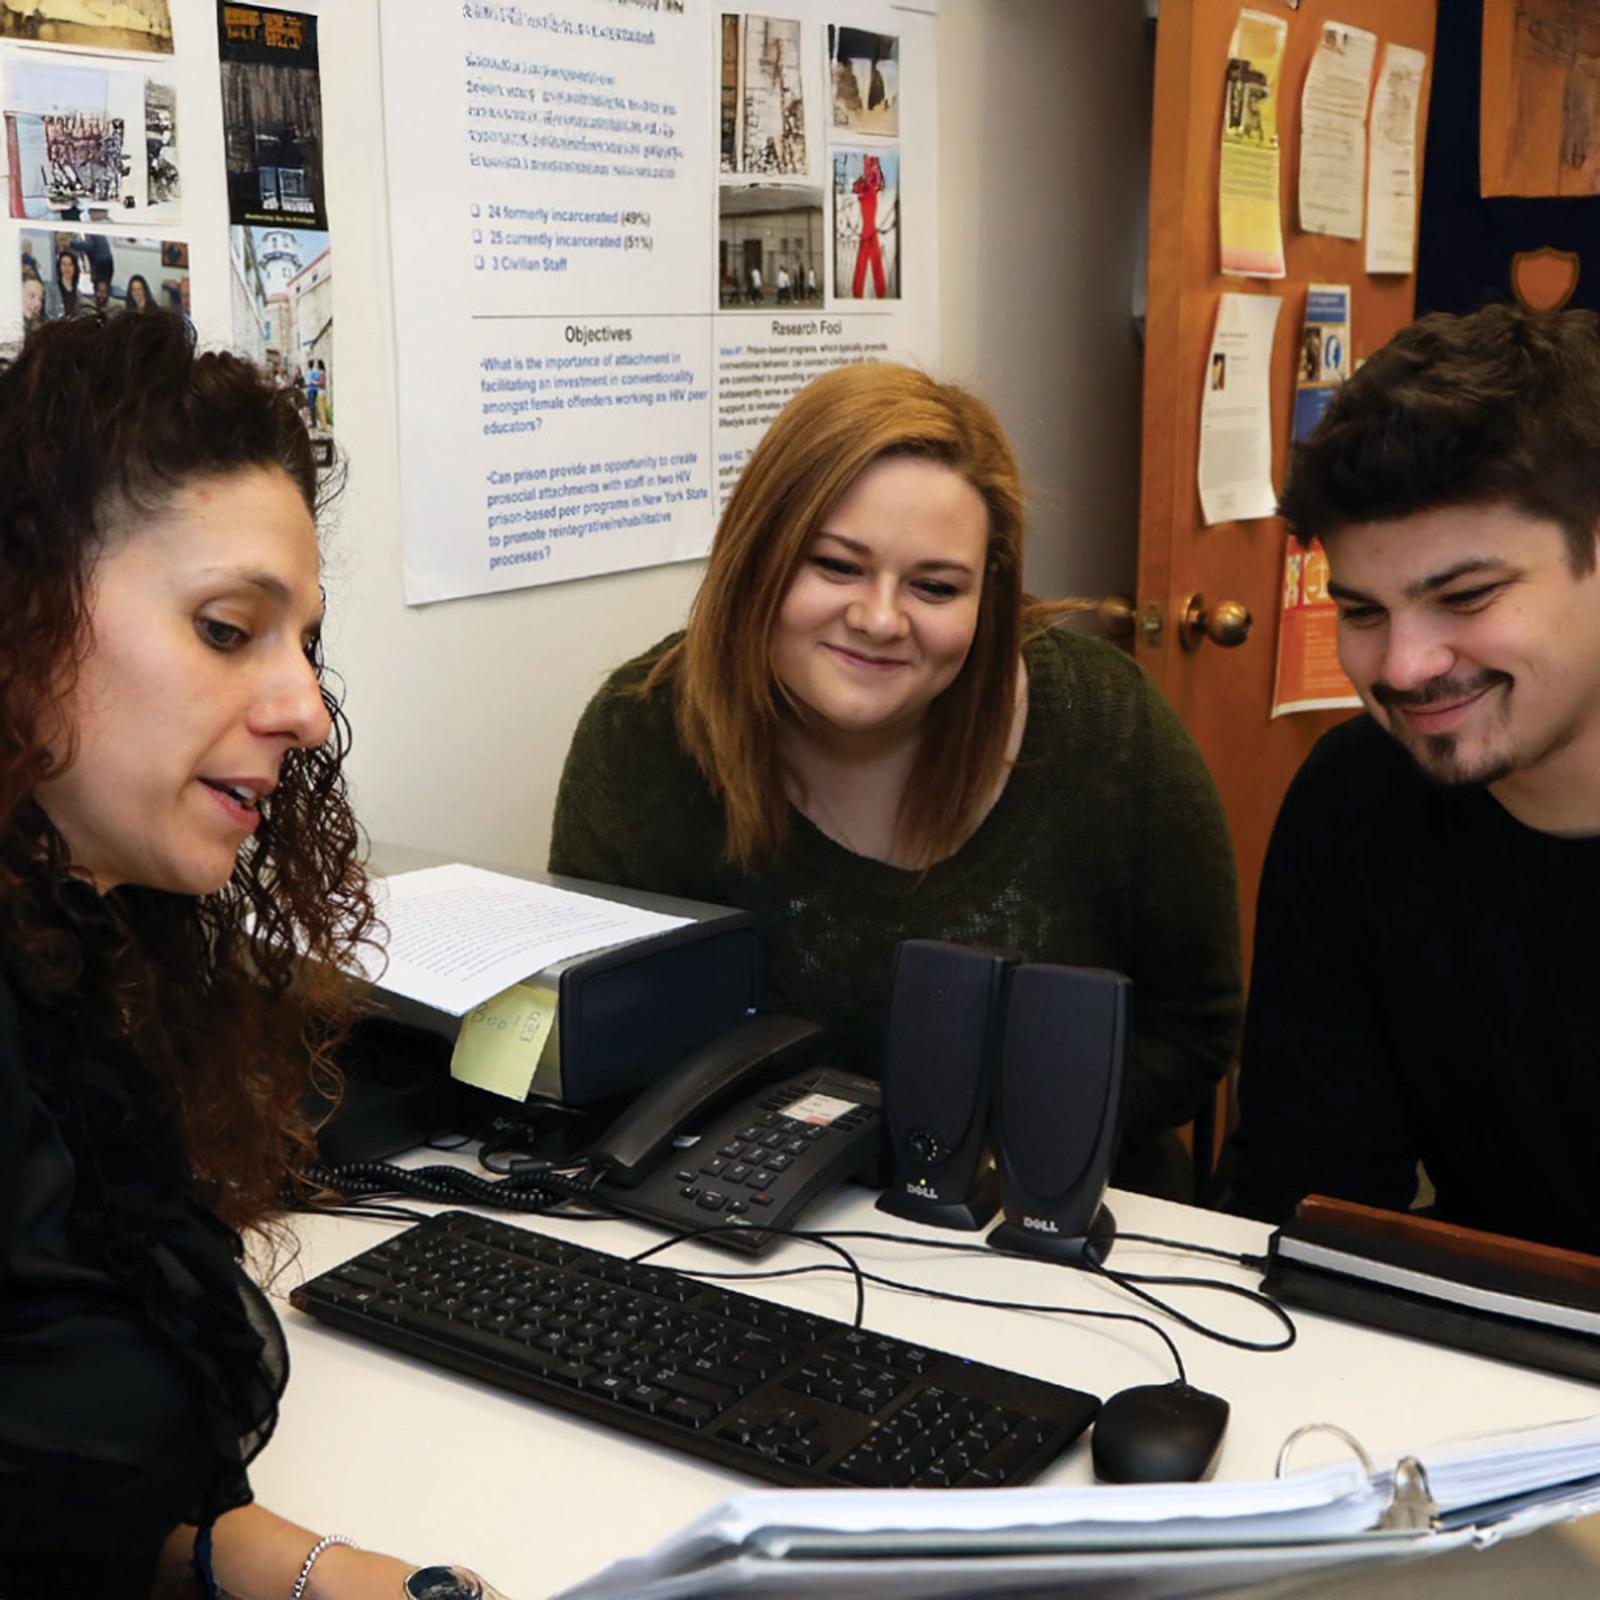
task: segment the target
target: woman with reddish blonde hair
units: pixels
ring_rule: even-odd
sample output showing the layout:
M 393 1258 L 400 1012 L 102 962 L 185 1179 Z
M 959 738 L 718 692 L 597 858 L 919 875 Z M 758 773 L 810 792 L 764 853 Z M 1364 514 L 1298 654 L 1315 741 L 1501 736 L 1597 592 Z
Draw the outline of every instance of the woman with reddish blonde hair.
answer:
M 181 318 L 151 315 L 52 322 L 32 332 L 0 379 L 0 1593 L 7 1600 L 218 1593 L 256 1600 L 399 1600 L 409 1566 L 317 1535 L 253 1506 L 245 1468 L 272 1433 L 287 1366 L 281 1330 L 265 1298 L 241 1270 L 239 1229 L 264 1229 L 296 1188 L 312 1145 L 301 1102 L 313 1073 L 332 1091 L 330 1052 L 354 1014 L 351 985 L 339 974 L 373 920 L 342 768 L 349 730 L 322 676 L 316 470 L 303 423 L 251 365 L 226 354 L 197 355 Z
M 1135 1026 L 1114 1182 L 1162 1194 L 1186 1195 L 1185 1159 L 1172 1130 L 1192 1118 L 1226 1067 L 1236 1040 L 1240 1001 L 1236 890 L 1230 842 L 1214 788 L 1185 730 L 1136 665 L 1113 647 L 1050 626 L 1072 603 L 1037 604 L 1022 593 L 1024 503 L 1013 453 L 990 410 L 973 395 L 906 367 L 870 363 L 826 374 L 794 397 L 751 455 L 725 509 L 687 628 L 617 670 L 591 701 L 573 738 L 557 801 L 549 865 L 556 872 L 751 909 L 763 925 L 768 1004 L 830 1025 L 839 1065 L 879 1071 L 893 957 L 900 940 L 929 937 L 988 948 L 1013 959 L 1111 967 L 1136 982 Z

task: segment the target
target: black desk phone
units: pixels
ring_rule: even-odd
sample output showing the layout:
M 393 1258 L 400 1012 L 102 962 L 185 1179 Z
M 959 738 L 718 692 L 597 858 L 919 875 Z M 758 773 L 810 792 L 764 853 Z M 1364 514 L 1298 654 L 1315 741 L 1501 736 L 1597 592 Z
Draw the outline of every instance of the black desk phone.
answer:
M 708 1235 L 706 1242 L 754 1255 L 779 1241 L 767 1228 L 791 1228 L 809 1204 L 844 1181 L 876 1182 L 880 1166 L 882 1122 L 880 1086 L 871 1079 L 816 1064 L 774 1083 L 775 1078 L 814 1050 L 821 1030 L 811 1023 L 780 1016 L 757 1016 L 714 1042 L 643 1094 L 588 1152 L 588 1160 L 604 1174 L 594 1193 L 611 1207 L 677 1231 L 729 1223 L 727 1231 Z M 725 1103 L 742 1089 L 746 1093 L 733 1105 Z

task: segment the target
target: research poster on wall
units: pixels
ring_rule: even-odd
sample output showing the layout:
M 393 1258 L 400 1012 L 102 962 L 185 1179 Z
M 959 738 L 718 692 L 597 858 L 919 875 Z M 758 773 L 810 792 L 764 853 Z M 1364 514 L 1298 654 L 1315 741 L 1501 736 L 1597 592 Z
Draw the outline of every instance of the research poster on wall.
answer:
M 403 566 L 407 603 L 419 604 L 696 558 L 708 549 L 718 510 L 767 424 L 798 389 L 826 369 L 873 358 L 937 366 L 933 14 L 922 7 L 874 0 L 790 0 L 772 11 L 725 10 L 704 0 L 557 0 L 525 5 L 489 0 L 382 0 L 381 24 L 401 449 Z

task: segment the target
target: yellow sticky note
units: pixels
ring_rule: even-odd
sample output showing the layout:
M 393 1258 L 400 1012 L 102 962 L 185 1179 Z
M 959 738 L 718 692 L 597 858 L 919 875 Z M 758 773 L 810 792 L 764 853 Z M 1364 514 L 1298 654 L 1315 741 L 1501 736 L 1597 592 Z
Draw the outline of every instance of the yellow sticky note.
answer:
M 525 1099 L 555 1019 L 558 998 L 552 991 L 518 983 L 475 1008 L 463 1018 L 451 1061 L 451 1075 L 458 1080 L 520 1102 Z

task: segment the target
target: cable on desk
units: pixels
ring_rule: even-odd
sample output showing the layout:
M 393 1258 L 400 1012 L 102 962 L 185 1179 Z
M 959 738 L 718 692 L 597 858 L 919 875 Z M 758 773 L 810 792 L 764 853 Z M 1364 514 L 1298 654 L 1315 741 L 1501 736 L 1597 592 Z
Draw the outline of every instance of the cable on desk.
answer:
M 1250 1270 L 1261 1270 L 1265 1264 L 1264 1257 L 1167 1237 L 1117 1230 L 1113 1237 L 1113 1242 L 1133 1242 L 1150 1244 L 1214 1258 L 1237 1264 Z
M 1091 1260 L 1083 1269 L 1102 1275 L 1135 1296 L 1170 1316 L 1186 1328 L 1209 1339 L 1235 1348 L 1258 1353 L 1276 1353 L 1294 1346 L 1298 1336 L 1297 1326 L 1282 1306 L 1257 1290 L 1213 1279 L 1176 1275 L 1127 1274 L 1113 1270 Z M 1208 1288 L 1233 1295 L 1264 1307 L 1276 1318 L 1284 1330 L 1284 1337 L 1276 1343 L 1265 1343 L 1243 1339 L 1206 1326 L 1159 1297 L 1141 1288 L 1141 1284 Z
M 1292 1346 L 1297 1340 L 1297 1327 L 1284 1308 L 1256 1289 L 1209 1278 L 1179 1275 L 1161 1276 L 1122 1273 L 1108 1268 L 1089 1257 L 1077 1270 L 1096 1272 L 1205 1338 L 1236 1348 L 1259 1353 L 1276 1353 Z M 1204 1288 L 1234 1295 L 1266 1308 L 1285 1330 L 1285 1338 L 1271 1343 L 1249 1340 L 1217 1331 L 1136 1286 L 1143 1283 Z M 879 1230 L 829 1230 L 829 1238 L 881 1241 L 1016 1260 L 1049 1263 L 1025 1252 L 997 1250 L 986 1243 L 971 1243 L 960 1240 L 937 1240 Z M 1115 1238 L 1125 1240 L 1133 1236 L 1119 1233 Z M 1112 1315 L 1085 1311 L 1084 1315 Z M 980 1304 L 996 1304 L 1000 1302 L 976 1301 Z
M 682 1231 L 630 1258 L 637 1265 L 676 1244 L 699 1239 L 711 1234 L 735 1231 L 745 1232 L 753 1229 L 778 1236 L 822 1244 L 840 1256 L 853 1277 L 856 1295 L 853 1329 L 860 1330 L 863 1324 L 865 1305 L 865 1282 L 869 1276 L 850 1253 L 824 1234 L 751 1223 L 732 1224 L 722 1223 Z M 685 1276 L 719 1276 L 714 1272 L 688 1271 Z M 833 1271 L 843 1270 L 831 1263 L 819 1264 L 819 1269 Z M 767 1274 L 755 1273 L 750 1276 L 763 1276 Z M 686 1269 L 673 1268 L 682 1273 Z
M 765 1227 L 761 1230 L 782 1237 L 827 1246 L 843 1257 L 855 1280 L 857 1299 L 854 1327 L 860 1329 L 864 1318 L 864 1283 L 869 1283 L 926 1298 L 991 1309 L 1020 1311 L 1134 1323 L 1154 1333 L 1163 1342 L 1177 1369 L 1179 1381 L 1187 1382 L 1186 1369 L 1176 1343 L 1157 1323 L 1136 1313 L 994 1299 L 895 1280 L 862 1268 L 852 1255 L 835 1241 L 841 1237 L 877 1239 L 936 1248 L 945 1242 L 868 1230 L 818 1231 Z M 677 1267 L 673 1270 L 690 1277 L 732 1281 L 772 1279 L 846 1270 L 831 1261 L 798 1267 L 732 1271 Z M 711 1234 L 762 1225 L 742 1224 L 715 1224 L 679 1234 L 629 1259 L 639 1263 L 673 1244 Z M 984 1246 L 954 1242 L 959 1249 L 994 1255 Z
M 352 1199 L 393 1195 L 457 1205 L 473 1205 L 542 1214 L 574 1200 L 588 1201 L 590 1180 L 574 1177 L 549 1167 L 519 1168 L 499 1180 L 486 1179 L 469 1170 L 452 1166 L 404 1168 L 385 1162 L 364 1162 L 330 1168 L 315 1166 L 307 1169 L 307 1177 L 313 1182 Z

